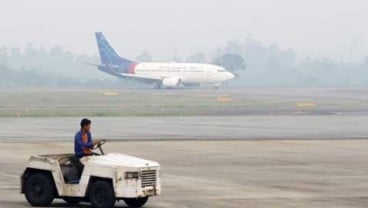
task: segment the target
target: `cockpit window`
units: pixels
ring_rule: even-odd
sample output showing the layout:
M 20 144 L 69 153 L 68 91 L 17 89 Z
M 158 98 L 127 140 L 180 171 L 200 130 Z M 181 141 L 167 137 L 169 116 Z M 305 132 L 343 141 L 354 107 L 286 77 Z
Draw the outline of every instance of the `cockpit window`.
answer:
M 227 70 L 223 69 L 219 69 L 216 71 L 221 72 L 225 72 Z

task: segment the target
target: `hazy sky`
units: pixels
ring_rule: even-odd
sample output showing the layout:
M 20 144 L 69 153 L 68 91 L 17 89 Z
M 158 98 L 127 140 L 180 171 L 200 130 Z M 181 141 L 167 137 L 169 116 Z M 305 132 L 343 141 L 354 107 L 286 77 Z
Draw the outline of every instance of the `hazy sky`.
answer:
M 364 0 L 193 0 L 136 0 L 132 1 L 114 0 L 109 1 L 83 0 L 62 0 L 58 1 L 44 0 L 2 0 L 0 10 L 0 45 L 24 47 L 28 42 L 32 42 L 36 46 L 43 46 L 48 48 L 55 45 L 59 45 L 72 52 L 81 53 L 97 54 L 96 44 L 93 33 L 102 30 L 120 55 L 133 59 L 144 50 L 150 51 L 154 59 L 159 60 L 170 59 L 175 50 L 179 56 L 186 56 L 199 51 L 212 51 L 218 47 L 223 45 L 229 40 L 246 40 L 248 36 L 267 44 L 276 43 L 282 48 L 292 48 L 298 53 L 299 57 L 304 56 L 320 57 L 327 56 L 337 59 L 350 59 L 351 53 L 355 60 L 368 56 L 368 1 Z

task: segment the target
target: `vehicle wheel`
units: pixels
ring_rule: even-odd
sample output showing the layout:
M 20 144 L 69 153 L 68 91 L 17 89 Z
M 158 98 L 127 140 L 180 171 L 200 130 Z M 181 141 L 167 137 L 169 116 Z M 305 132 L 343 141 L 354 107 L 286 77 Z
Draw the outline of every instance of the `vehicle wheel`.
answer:
M 46 174 L 36 173 L 38 174 L 31 175 L 27 180 L 25 186 L 25 195 L 27 200 L 31 205 L 36 206 L 41 206 L 45 207 L 49 206 L 52 202 L 54 198 L 55 194 L 54 184 L 51 178 Z
M 125 198 L 124 201 L 129 207 L 138 208 L 144 206 L 144 204 L 148 201 L 148 197 L 143 197 L 145 198 Z
M 96 208 L 112 208 L 114 205 L 116 200 L 115 198 L 113 189 L 110 183 L 105 181 L 97 181 L 92 184 L 92 185 L 89 192 L 89 198 L 93 207 Z
M 71 205 L 76 205 L 80 203 L 81 201 L 82 203 L 82 199 L 73 197 L 66 197 L 62 199 L 67 203 Z

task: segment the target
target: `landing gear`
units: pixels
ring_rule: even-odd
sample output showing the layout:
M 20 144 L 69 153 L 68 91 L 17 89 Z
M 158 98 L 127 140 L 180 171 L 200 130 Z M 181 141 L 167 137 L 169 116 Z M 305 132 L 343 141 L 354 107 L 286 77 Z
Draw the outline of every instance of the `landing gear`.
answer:
M 161 89 L 162 88 L 162 84 L 161 83 L 157 83 L 154 85 L 154 89 Z
M 218 90 L 219 87 L 222 86 L 222 83 L 216 83 L 212 85 L 212 86 L 214 90 Z

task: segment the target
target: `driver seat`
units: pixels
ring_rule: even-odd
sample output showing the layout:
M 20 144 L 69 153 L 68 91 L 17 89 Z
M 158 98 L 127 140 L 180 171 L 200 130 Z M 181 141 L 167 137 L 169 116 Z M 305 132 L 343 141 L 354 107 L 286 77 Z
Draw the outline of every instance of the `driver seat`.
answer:
M 61 168 L 63 174 L 64 180 L 67 184 L 79 184 L 80 179 L 83 171 L 84 166 L 83 165 L 76 156 L 73 156 L 69 158 L 69 162 L 62 165 Z

